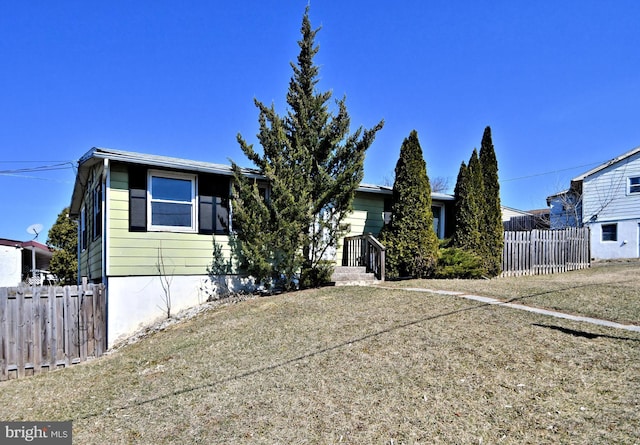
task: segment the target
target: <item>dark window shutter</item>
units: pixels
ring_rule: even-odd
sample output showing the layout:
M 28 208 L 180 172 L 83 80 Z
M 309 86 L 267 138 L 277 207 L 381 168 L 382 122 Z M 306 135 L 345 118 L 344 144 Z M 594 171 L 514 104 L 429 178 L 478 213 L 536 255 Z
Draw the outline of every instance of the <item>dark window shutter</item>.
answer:
M 229 193 L 229 178 L 222 176 L 206 174 L 200 174 L 198 181 L 199 207 L 199 233 L 204 234 L 211 234 L 216 233 L 221 234 L 228 233 L 229 225 L 229 205 L 228 201 Z
M 204 234 L 212 234 L 214 231 L 213 223 L 214 221 L 214 196 L 200 195 L 199 198 L 199 233 Z
M 130 231 L 146 231 L 147 225 L 147 205 L 146 201 L 147 193 L 147 173 L 145 167 L 129 166 L 129 225 Z
M 229 229 L 229 198 L 219 198 L 219 196 L 216 200 L 216 233 L 228 233 Z

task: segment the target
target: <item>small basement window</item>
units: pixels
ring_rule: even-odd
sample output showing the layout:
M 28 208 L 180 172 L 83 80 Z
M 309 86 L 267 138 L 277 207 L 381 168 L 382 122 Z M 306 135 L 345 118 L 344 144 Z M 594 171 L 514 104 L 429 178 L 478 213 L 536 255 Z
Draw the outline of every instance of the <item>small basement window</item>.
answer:
M 602 241 L 617 241 L 617 224 L 603 224 L 602 227 Z

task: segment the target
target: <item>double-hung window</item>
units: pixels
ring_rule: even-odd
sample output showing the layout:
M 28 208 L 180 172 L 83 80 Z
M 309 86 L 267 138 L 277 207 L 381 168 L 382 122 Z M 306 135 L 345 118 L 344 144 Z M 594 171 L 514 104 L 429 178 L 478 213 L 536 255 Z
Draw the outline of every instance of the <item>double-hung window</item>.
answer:
M 183 173 L 149 170 L 148 175 L 148 191 L 147 212 L 149 216 L 147 223 L 149 230 L 182 231 L 196 231 L 196 175 Z
M 640 194 L 640 176 L 636 176 L 638 177 L 630 177 L 629 180 L 629 194 L 636 194 L 636 193 Z

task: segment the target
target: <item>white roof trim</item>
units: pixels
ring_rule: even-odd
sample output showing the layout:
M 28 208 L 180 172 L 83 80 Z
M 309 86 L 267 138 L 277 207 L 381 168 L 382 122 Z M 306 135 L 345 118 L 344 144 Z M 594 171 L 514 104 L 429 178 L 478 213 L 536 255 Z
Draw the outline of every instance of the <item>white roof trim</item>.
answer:
M 582 181 L 587 177 L 592 175 L 606 168 L 619 162 L 640 152 L 640 146 L 639 146 L 598 166 L 572 179 L 572 182 L 578 182 Z

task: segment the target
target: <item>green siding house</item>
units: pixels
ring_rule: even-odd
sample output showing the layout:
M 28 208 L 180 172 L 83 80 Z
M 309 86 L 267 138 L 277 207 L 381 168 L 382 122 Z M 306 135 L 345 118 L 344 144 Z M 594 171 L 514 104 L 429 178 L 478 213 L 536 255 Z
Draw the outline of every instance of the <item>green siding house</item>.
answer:
M 207 267 L 212 262 L 213 238 L 223 249 L 223 253 L 230 259 L 229 234 L 233 227 L 233 214 L 229 200 L 233 175 L 231 166 L 101 148 L 93 148 L 80 159 L 70 207 L 70 216 L 78 220 L 79 252 L 79 279 L 86 278 L 89 282 L 105 284 L 107 290 L 108 320 L 107 333 L 109 346 L 143 326 L 168 313 L 166 283 L 170 284 L 171 302 L 170 309 L 173 313 L 206 301 Z M 348 236 L 370 233 L 377 235 L 389 216 L 391 191 L 389 187 L 362 185 L 356 193 Z M 452 230 L 452 195 L 433 194 L 434 226 L 440 238 L 448 236 Z M 236 288 L 251 286 L 250 278 L 236 274 L 229 278 Z M 264 180 L 256 171 L 246 169 L 245 174 L 259 181 Z M 336 264 L 342 264 L 342 253 L 340 248 L 334 253 Z

